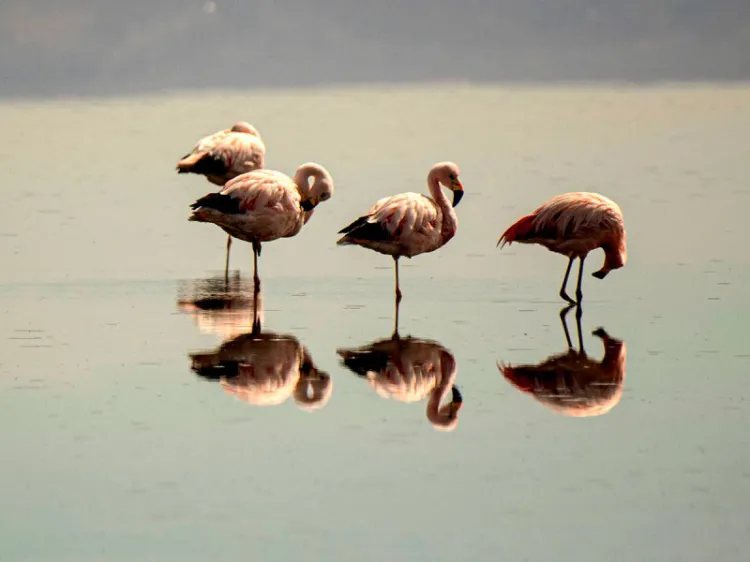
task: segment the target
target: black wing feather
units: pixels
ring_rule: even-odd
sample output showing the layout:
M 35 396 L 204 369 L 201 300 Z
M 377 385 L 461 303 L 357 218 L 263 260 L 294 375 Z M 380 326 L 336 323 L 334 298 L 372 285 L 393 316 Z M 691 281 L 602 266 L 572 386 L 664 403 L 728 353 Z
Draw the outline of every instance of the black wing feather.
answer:
M 368 372 L 380 372 L 387 367 L 390 357 L 387 352 L 377 350 L 365 351 L 350 351 L 342 350 L 338 352 L 342 359 L 343 364 L 357 375 L 365 377 Z
M 343 229 L 339 231 L 339 234 L 346 234 L 347 238 L 354 239 L 375 241 L 390 240 L 392 235 L 379 223 L 368 222 L 369 218 L 367 215 L 359 218 Z
M 229 171 L 225 161 L 222 158 L 213 156 L 209 153 L 206 153 L 190 167 L 189 171 L 196 174 L 207 175 L 223 176 Z
M 218 193 L 209 193 L 189 206 L 193 209 L 200 207 L 210 208 L 226 214 L 241 214 L 242 210 L 240 207 L 240 200 L 229 195 Z

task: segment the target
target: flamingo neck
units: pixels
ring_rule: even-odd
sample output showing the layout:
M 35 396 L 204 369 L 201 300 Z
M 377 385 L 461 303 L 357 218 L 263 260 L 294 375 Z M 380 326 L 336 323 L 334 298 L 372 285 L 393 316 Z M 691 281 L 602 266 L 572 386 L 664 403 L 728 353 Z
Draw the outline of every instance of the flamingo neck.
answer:
M 303 168 L 297 170 L 293 179 L 302 198 L 304 199 L 309 197 L 311 188 L 309 181 L 309 179 L 312 175 L 309 171 Z
M 442 244 L 446 242 L 456 234 L 458 224 L 457 217 L 452 205 L 446 196 L 439 182 L 432 172 L 428 175 L 428 188 L 432 197 L 442 212 L 443 217 L 441 233 L 441 238 Z

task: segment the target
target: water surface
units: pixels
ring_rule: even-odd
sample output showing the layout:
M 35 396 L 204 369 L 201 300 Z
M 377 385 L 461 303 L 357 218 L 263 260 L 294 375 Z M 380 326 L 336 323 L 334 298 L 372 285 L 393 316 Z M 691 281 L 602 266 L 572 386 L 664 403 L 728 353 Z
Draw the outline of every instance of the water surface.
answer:
M 2 269 L 0 273 L 0 440 L 3 452 L 0 560 L 324 560 L 741 561 L 750 533 L 750 439 L 747 432 L 750 357 L 746 342 L 750 258 L 741 248 L 750 233 L 744 214 L 750 200 L 750 89 L 713 87 L 640 89 L 508 89 L 448 87 L 416 89 L 360 89 L 201 95 L 0 105 L 5 134 L 0 151 Z M 189 204 L 212 188 L 200 178 L 177 177 L 172 166 L 196 139 L 242 117 L 254 123 L 266 138 L 269 166 L 290 173 L 302 162 L 319 161 L 332 172 L 337 188 L 298 237 L 265 245 L 262 257 L 261 329 L 275 334 L 329 377 L 317 398 L 305 379 L 286 380 L 275 405 L 256 406 L 246 391 L 196 373 L 195 356 L 210 355 L 252 330 L 251 251 L 245 243 L 233 245 L 231 283 L 223 285 L 224 233 L 212 226 L 186 222 Z M 620 203 L 628 226 L 629 264 L 600 282 L 590 276 L 602 256 L 594 253 L 587 262 L 582 337 L 589 360 L 600 361 L 604 349 L 592 332 L 599 327 L 624 343 L 625 372 L 614 404 L 599 416 L 569 417 L 505 380 L 497 365 L 534 365 L 567 350 L 557 293 L 566 260 L 537 247 L 494 248 L 502 229 L 553 194 L 573 190 L 598 190 Z M 463 403 L 454 431 L 437 431 L 428 416 L 428 397 L 410 402 L 389 399 L 343 364 L 336 351 L 390 338 L 393 330 L 392 269 L 390 259 L 358 248 L 335 247 L 336 232 L 380 197 L 402 191 L 422 191 L 428 167 L 443 159 L 458 161 L 467 193 L 458 209 L 459 235 L 439 252 L 403 262 L 399 334 L 432 341 L 454 356 Z M 575 314 L 566 318 L 577 349 Z

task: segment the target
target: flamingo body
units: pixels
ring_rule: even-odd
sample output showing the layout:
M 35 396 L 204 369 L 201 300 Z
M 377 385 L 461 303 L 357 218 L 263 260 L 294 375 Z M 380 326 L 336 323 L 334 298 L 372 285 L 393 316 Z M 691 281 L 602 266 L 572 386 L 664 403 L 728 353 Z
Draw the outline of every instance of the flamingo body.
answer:
M 396 282 L 396 297 L 400 299 L 400 290 L 398 280 L 398 259 L 403 256 L 411 258 L 417 255 L 434 251 L 442 247 L 455 236 L 458 226 L 458 220 L 454 209 L 463 195 L 463 187 L 458 178 L 459 172 L 458 166 L 451 162 L 443 162 L 435 165 L 429 172 L 427 183 L 432 197 L 410 192 L 398 194 L 378 200 L 368 211 L 340 231 L 344 236 L 337 241 L 337 245 L 357 245 L 384 254 L 392 256 L 395 262 Z M 441 184 L 454 192 L 453 206 L 450 204 L 440 188 Z
M 622 213 L 618 205 L 610 199 L 597 193 L 575 192 L 556 196 L 540 206 L 532 213 L 521 218 L 509 227 L 501 236 L 497 242 L 500 247 L 514 243 L 535 244 L 541 245 L 554 252 L 567 256 L 569 261 L 560 294 L 564 299 L 573 302 L 564 291 L 574 258 L 580 259 L 580 267 L 577 291 L 578 303 L 582 300 L 581 279 L 584 261 L 589 252 L 602 247 L 606 258 L 601 269 L 593 273 L 596 278 L 602 279 L 612 270 L 622 268 L 627 262 L 626 232 Z
M 220 192 L 207 194 L 191 205 L 193 211 L 188 220 L 192 221 L 214 223 L 233 237 L 251 243 L 254 249 L 255 277 L 256 288 L 260 284 L 257 272 L 257 258 L 260 254 L 262 242 L 267 242 L 296 235 L 310 218 L 318 203 L 330 199 L 333 193 L 333 180 L 324 167 L 314 163 L 307 163 L 299 167 L 293 179 L 280 172 L 271 170 L 257 170 L 243 174 L 229 181 Z M 314 182 L 310 187 L 309 180 L 312 176 Z
M 229 180 L 242 174 L 265 166 L 265 159 L 266 147 L 258 131 L 251 125 L 245 122 L 238 122 L 232 128 L 220 131 L 199 140 L 191 151 L 178 161 L 177 166 L 178 173 L 190 173 L 203 175 L 212 183 L 216 185 L 223 185 Z

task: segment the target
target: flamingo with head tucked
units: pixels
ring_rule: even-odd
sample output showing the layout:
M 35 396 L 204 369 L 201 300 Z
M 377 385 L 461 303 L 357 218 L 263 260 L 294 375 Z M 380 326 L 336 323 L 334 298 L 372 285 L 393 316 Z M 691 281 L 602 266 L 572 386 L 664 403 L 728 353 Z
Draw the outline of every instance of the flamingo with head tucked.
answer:
M 209 135 L 199 140 L 190 152 L 179 160 L 176 167 L 179 174 L 189 173 L 203 175 L 213 184 L 222 186 L 228 181 L 244 173 L 265 167 L 265 160 L 266 148 L 258 130 L 247 122 L 239 121 L 230 128 Z M 228 276 L 229 256 L 231 244 L 231 236 L 227 236 L 227 241 L 225 267 L 225 276 Z
M 590 251 L 599 248 L 603 248 L 605 259 L 602 268 L 592 274 L 595 278 L 602 279 L 612 270 L 623 267 L 627 260 L 626 235 L 623 216 L 619 206 L 609 198 L 596 193 L 577 192 L 558 195 L 540 206 L 529 215 L 522 217 L 507 229 L 498 240 L 498 245 L 502 248 L 505 244 L 520 243 L 541 245 L 554 252 L 567 256 L 569 261 L 559 293 L 562 298 L 571 303 L 581 303 L 583 296 L 581 288 L 584 261 Z M 579 261 L 579 270 L 575 301 L 569 297 L 565 290 L 573 262 L 577 257 Z
M 401 256 L 411 258 L 417 255 L 434 251 L 442 247 L 455 236 L 458 226 L 458 220 L 454 208 L 460 201 L 464 193 L 462 184 L 459 180 L 459 167 L 451 162 L 441 162 L 433 166 L 426 178 L 431 197 L 420 194 L 408 192 L 381 199 L 374 204 L 365 215 L 361 216 L 338 233 L 345 235 L 337 241 L 337 245 L 358 245 L 392 257 L 394 261 L 396 301 L 400 301 L 402 295 L 400 290 L 398 261 Z M 453 192 L 453 203 L 450 203 L 441 189 L 441 184 Z
M 231 236 L 252 244 L 254 260 L 254 280 L 256 291 L 261 287 L 258 272 L 258 261 L 262 243 L 296 235 L 311 217 L 314 209 L 321 202 L 330 199 L 334 190 L 333 180 L 327 170 L 319 164 L 305 163 L 298 168 L 293 179 L 280 172 L 263 169 L 243 174 L 229 181 L 220 192 L 207 194 L 191 205 L 193 211 L 188 220 L 192 221 L 214 223 Z

